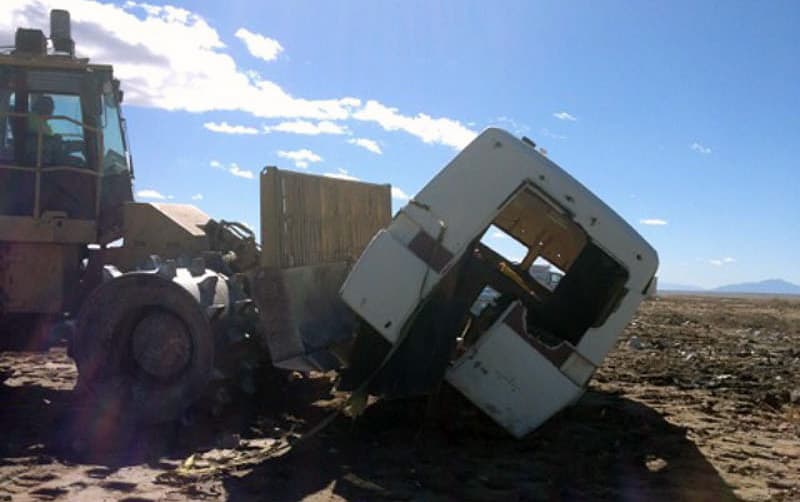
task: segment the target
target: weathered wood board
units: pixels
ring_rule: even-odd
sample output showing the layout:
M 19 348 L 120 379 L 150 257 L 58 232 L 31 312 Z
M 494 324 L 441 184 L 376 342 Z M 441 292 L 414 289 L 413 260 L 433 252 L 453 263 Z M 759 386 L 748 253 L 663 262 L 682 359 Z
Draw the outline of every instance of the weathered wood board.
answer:
M 270 166 L 261 172 L 261 223 L 262 265 L 268 267 L 287 268 L 345 261 L 355 261 L 377 231 L 391 223 L 391 185 L 380 185 L 356 181 L 338 179 L 281 170 Z

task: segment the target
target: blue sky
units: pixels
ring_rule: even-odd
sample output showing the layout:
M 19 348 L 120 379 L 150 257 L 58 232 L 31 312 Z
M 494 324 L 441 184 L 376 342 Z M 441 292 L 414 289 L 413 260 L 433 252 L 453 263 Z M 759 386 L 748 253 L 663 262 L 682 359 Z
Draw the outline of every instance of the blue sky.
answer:
M 175 2 L 170 4 L 104 4 L 86 0 L 40 1 L 4 0 L 0 10 L 0 44 L 8 43 L 16 24 L 46 27 L 45 12 L 52 4 L 73 11 L 73 33 L 80 53 L 114 65 L 126 92 L 126 113 L 136 170 L 136 191 L 176 202 L 194 203 L 214 217 L 239 220 L 258 226 L 258 199 L 257 172 L 266 165 L 352 177 L 397 186 L 395 209 L 427 182 L 477 132 L 491 124 L 534 139 L 557 162 L 629 221 L 660 252 L 660 281 L 711 286 L 777 277 L 800 283 L 800 184 L 796 172 L 800 134 L 800 3 L 794 2 L 433 2 Z

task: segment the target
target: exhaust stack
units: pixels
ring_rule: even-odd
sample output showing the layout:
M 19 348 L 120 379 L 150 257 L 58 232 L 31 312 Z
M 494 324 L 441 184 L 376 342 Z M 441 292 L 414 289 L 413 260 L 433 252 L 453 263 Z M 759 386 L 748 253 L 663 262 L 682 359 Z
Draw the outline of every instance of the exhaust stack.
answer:
M 59 9 L 53 9 L 50 13 L 50 36 L 53 46 L 54 52 L 65 53 L 74 58 L 74 42 L 71 37 L 71 26 L 70 15 L 68 11 Z

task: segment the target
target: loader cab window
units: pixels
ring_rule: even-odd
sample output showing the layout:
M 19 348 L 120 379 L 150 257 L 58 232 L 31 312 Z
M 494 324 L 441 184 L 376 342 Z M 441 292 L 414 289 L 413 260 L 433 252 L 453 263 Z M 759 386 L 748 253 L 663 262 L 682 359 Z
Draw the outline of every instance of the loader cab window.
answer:
M 125 138 L 124 123 L 121 117 L 119 106 L 112 92 L 106 92 L 103 96 L 101 121 L 103 134 L 103 153 L 102 170 L 103 174 L 121 174 L 129 171 L 129 158 Z
M 0 89 L 0 163 L 7 164 L 14 164 L 14 118 L 10 115 L 14 110 L 15 102 L 14 93 L 7 89 Z
M 42 166 L 59 166 L 86 167 L 86 146 L 80 97 L 76 95 L 49 93 L 31 93 L 28 98 L 26 156 L 35 166 L 37 155 L 41 155 Z
M 24 165 L 23 152 L 25 133 L 25 114 L 23 108 L 19 114 L 16 110 L 17 103 L 15 94 L 7 81 L 0 88 L 0 215 L 27 216 L 32 214 L 34 207 L 35 174 L 31 171 L 15 169 L 16 167 Z

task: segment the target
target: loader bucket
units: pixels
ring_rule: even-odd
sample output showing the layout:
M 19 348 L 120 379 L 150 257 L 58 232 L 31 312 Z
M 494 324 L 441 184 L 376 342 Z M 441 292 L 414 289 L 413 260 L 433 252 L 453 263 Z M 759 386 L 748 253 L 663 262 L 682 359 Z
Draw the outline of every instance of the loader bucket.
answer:
M 337 295 L 351 265 L 346 262 L 336 263 L 283 269 L 273 268 L 260 268 L 251 275 L 251 294 L 259 309 L 259 313 L 273 365 L 285 369 L 301 371 L 326 371 L 338 368 L 342 362 L 336 353 L 337 349 L 351 341 L 356 318 Z
M 248 273 L 251 294 L 258 308 L 273 364 L 281 368 L 303 371 L 336 369 L 340 366 L 343 353 L 353 336 L 355 317 L 337 294 L 352 265 L 377 231 L 387 226 L 391 219 L 390 186 L 330 178 L 282 170 L 270 166 L 261 172 L 261 267 Z

